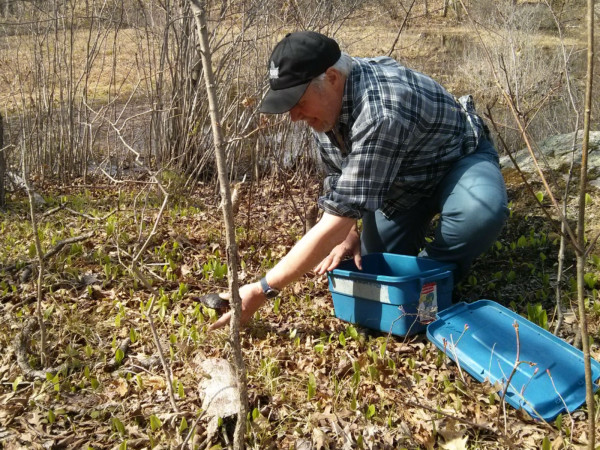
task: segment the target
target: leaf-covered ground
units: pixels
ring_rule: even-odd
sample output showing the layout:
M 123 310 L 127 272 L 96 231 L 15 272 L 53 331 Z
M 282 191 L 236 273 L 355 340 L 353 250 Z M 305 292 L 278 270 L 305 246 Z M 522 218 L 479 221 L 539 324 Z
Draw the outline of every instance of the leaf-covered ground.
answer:
M 45 253 L 69 239 L 92 232 L 92 236 L 67 245 L 48 259 L 43 279 L 43 309 L 47 330 L 48 367 L 57 369 L 36 380 L 22 369 L 43 370 L 40 359 L 40 334 L 34 322 L 37 294 L 37 269 L 26 266 L 36 255 L 26 196 L 17 192 L 0 216 L 3 243 L 0 249 L 0 344 L 5 349 L 0 360 L 0 446 L 7 448 L 175 448 L 183 442 L 199 416 L 191 442 L 198 448 L 226 448 L 231 441 L 226 420 L 214 436 L 209 436 L 209 417 L 202 415 L 202 396 L 197 387 L 208 375 L 199 368 L 203 359 L 231 357 L 227 331 L 205 332 L 216 313 L 199 303 L 199 296 L 227 289 L 224 234 L 216 187 L 204 185 L 191 195 L 174 193 L 154 236 L 143 254 L 141 270 L 159 294 L 149 312 L 150 291 L 129 272 L 130 262 L 148 236 L 158 214 L 161 198 L 136 186 L 125 188 L 65 188 L 48 191 L 46 205 L 37 209 L 40 215 L 62 204 L 67 207 L 39 219 L 39 233 Z M 493 386 L 473 380 L 421 335 L 402 338 L 364 329 L 336 319 L 325 278 L 306 276 L 262 309 L 242 333 L 250 406 L 247 439 L 248 448 L 264 449 L 429 448 L 574 448 L 586 441 L 586 407 L 551 424 L 537 422 L 510 407 L 504 409 Z M 549 222 L 520 189 L 511 186 L 512 215 L 497 244 L 475 264 L 471 276 L 455 291 L 456 300 L 492 299 L 541 324 L 555 325 L 557 235 Z M 254 281 L 287 252 L 305 230 L 304 215 L 317 197 L 318 181 L 280 178 L 244 186 L 241 205 L 236 217 L 242 282 Z M 577 322 L 569 303 L 574 299 L 572 254 L 568 251 L 561 295 L 567 310 L 559 335 L 570 342 L 574 339 Z M 598 259 L 590 257 L 588 319 L 594 340 L 593 355 L 599 360 L 600 303 L 597 298 Z M 152 336 L 147 315 L 152 315 L 172 377 L 177 413 L 169 400 L 166 378 Z

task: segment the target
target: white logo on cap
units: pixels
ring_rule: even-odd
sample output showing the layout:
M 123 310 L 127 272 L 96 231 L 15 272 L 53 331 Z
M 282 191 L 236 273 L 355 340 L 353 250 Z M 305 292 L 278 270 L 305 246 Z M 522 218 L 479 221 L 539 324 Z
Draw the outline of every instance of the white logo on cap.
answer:
M 271 65 L 269 71 L 269 78 L 272 79 L 278 79 L 279 77 L 279 68 L 275 66 L 273 61 L 271 61 Z

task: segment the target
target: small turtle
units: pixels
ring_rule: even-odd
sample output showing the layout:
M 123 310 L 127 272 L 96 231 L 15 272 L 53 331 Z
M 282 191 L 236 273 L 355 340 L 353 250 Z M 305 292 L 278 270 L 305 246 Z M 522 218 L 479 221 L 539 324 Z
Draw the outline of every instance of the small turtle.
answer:
M 194 300 L 198 301 L 207 307 L 213 309 L 220 315 L 224 313 L 228 309 L 229 305 L 228 299 L 226 294 L 221 294 L 211 293 L 200 297 L 193 297 Z

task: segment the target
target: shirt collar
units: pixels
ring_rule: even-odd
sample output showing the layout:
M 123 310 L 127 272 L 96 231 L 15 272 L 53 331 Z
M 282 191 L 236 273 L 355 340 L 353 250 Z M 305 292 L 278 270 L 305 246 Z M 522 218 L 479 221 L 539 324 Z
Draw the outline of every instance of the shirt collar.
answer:
M 351 114 L 351 108 L 353 101 L 353 94 L 354 75 L 356 64 L 353 58 L 353 64 L 352 69 L 347 78 L 345 84 L 341 110 L 337 125 L 348 126 Z

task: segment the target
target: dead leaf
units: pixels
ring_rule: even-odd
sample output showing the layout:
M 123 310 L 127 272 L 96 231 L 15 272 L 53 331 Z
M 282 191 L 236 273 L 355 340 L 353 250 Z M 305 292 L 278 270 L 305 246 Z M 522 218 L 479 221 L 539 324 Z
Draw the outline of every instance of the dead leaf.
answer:
M 468 436 L 464 436 L 465 431 L 459 431 L 439 430 L 439 434 L 444 438 L 445 442 L 442 444 L 440 444 L 440 448 L 447 450 L 466 450 L 467 446 Z
M 294 446 L 294 450 L 313 450 L 313 446 L 310 440 L 304 439 L 300 439 L 295 442 Z
M 321 428 L 315 427 L 312 432 L 312 442 L 313 446 L 308 448 L 315 450 L 327 449 L 329 448 L 327 436 L 325 432 Z
M 116 378 L 107 383 L 106 395 L 109 399 L 113 400 L 116 398 L 122 398 L 126 396 L 129 390 L 129 386 L 126 380 L 122 378 Z
M 143 385 L 151 387 L 156 390 L 162 390 L 166 388 L 166 383 L 163 377 L 159 376 L 152 375 L 147 377 L 142 377 Z

